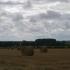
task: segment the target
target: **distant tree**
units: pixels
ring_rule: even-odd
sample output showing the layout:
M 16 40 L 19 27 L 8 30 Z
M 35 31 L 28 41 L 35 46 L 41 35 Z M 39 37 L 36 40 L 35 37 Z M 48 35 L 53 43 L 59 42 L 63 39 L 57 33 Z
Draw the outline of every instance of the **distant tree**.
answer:
M 24 41 L 21 42 L 21 45 L 24 46 L 29 46 L 29 42 L 24 40 Z
M 64 46 L 66 45 L 66 41 L 61 41 L 61 45 Z
M 52 46 L 56 45 L 56 39 L 36 39 L 35 42 L 36 45 L 39 46 L 47 45 L 48 46 Z

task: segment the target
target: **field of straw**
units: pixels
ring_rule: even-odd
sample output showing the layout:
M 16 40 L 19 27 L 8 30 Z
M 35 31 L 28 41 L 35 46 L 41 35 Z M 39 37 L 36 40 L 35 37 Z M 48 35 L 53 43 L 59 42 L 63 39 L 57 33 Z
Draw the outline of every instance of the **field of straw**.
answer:
M 0 49 L 0 70 L 70 70 L 70 49 L 48 49 L 48 52 L 46 53 L 39 52 L 41 51 L 38 49 L 34 49 L 34 55 L 32 56 L 22 56 L 20 51 L 19 51 L 16 49 L 13 50 L 9 49 L 10 50 L 6 49 Z

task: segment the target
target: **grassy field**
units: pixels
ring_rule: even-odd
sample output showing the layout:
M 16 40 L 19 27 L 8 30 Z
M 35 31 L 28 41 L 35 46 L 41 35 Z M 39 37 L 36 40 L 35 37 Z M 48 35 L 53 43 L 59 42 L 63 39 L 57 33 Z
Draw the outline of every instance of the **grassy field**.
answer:
M 39 49 L 34 49 L 35 53 L 34 52 L 34 56 L 23 56 L 22 58 L 21 53 L 21 52 L 15 49 L 14 50 L 8 49 L 10 50 L 4 49 L 0 49 L 0 70 L 70 70 L 70 49 L 48 49 L 48 52 L 46 53 L 41 53 Z

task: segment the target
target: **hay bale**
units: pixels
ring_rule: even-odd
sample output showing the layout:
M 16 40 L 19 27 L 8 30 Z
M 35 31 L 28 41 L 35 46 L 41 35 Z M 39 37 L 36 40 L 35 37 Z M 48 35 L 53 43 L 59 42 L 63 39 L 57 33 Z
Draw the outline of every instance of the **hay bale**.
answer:
M 14 50 L 14 47 L 11 47 L 11 50 Z
M 52 46 L 52 49 L 54 49 L 54 46 Z
M 35 45 L 35 49 L 38 49 L 37 45 L 36 47 Z
M 40 49 L 40 51 L 45 53 L 46 52 L 48 51 L 47 46 L 42 46 Z
M 69 48 L 67 47 L 69 46 L 65 46 L 65 49 Z
M 17 47 L 17 50 L 21 50 L 21 47 Z
M 21 47 L 21 52 L 22 56 L 33 56 L 34 54 L 34 50 L 32 46 L 25 46 Z
M 17 45 L 16 45 L 13 46 L 15 50 L 17 47 Z
M 7 47 L 8 51 L 10 48 L 11 47 Z

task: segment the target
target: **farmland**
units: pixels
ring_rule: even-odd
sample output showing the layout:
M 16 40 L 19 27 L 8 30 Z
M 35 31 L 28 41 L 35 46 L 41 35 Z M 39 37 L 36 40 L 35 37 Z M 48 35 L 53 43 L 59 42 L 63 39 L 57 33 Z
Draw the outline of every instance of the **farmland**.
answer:
M 19 51 L 16 49 L 13 50 L 9 49 L 10 50 L 6 49 L 0 49 L 0 70 L 70 70 L 70 49 L 48 49 L 48 52 L 46 53 L 41 53 L 39 49 L 34 49 L 34 56 L 22 56 L 20 51 Z

